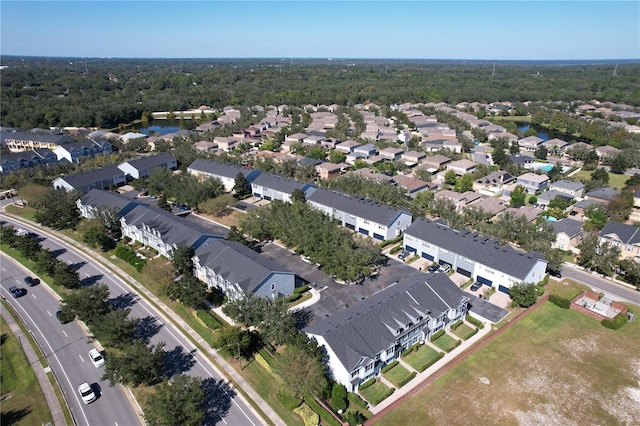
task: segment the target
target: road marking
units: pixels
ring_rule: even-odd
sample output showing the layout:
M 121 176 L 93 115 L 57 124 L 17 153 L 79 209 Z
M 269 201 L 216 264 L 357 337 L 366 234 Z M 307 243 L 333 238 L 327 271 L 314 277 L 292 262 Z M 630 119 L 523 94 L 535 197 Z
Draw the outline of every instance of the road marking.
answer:
M 328 288 L 328 286 L 324 286 L 323 288 L 318 290 L 318 292 L 322 292 L 324 290 Z
M 63 334 L 67 337 L 68 337 L 67 333 L 63 330 L 62 329 Z
M 80 355 L 82 354 L 78 354 L 79 357 L 83 364 L 84 362 L 85 364 L 85 362 L 82 356 Z
M 21 281 L 17 279 L 16 278 L 16 282 L 21 283 Z
M 49 312 L 51 311 L 46 310 L 47 314 L 50 316 L 51 316 L 53 315 Z
M 2 271 L 6 272 L 6 269 L 5 268 L 1 268 Z
M 37 298 L 35 294 L 31 294 L 34 299 L 38 299 Z

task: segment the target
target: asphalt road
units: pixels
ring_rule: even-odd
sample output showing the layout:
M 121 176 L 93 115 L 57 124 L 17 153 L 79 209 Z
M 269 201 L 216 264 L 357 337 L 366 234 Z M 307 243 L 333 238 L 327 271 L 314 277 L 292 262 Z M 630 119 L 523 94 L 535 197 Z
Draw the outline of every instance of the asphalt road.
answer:
M 183 373 L 203 378 L 206 394 L 206 411 L 205 424 L 259 425 L 263 422 L 237 393 L 231 389 L 213 367 L 207 358 L 201 355 L 193 344 L 169 322 L 162 321 L 162 316 L 156 312 L 154 308 L 136 294 L 131 288 L 98 262 L 93 262 L 91 257 L 56 239 L 52 239 L 39 234 L 43 246 L 58 254 L 58 259 L 76 267 L 84 284 L 89 285 L 96 282 L 102 282 L 109 287 L 111 300 L 123 307 L 130 307 L 132 316 L 142 319 L 138 334 L 149 339 L 150 345 L 165 342 L 165 351 L 167 351 L 165 374 L 169 376 Z M 38 228 L 19 223 L 3 215 L 3 221 L 13 225 L 17 228 L 24 228 L 38 235 Z M 112 414 L 114 407 L 122 406 L 123 410 L 128 409 L 121 405 L 104 404 L 107 409 L 107 414 Z M 55 317 L 39 317 L 38 324 L 42 321 L 57 323 Z M 94 424 L 109 424 L 101 417 L 96 417 L 101 419 Z M 102 401 L 100 399 L 91 405 L 98 406 Z M 55 313 L 57 306 L 51 308 L 50 312 Z M 119 425 L 128 425 L 133 423 L 125 422 Z M 77 365 L 77 354 L 74 359 Z
M 110 387 L 107 381 L 101 380 L 104 368 L 96 368 L 89 360 L 88 353 L 94 346 L 90 343 L 78 323 L 74 322 L 63 325 L 54 317 L 59 305 L 57 299 L 42 285 L 27 287 L 24 283 L 24 278 L 27 274 L 24 269 L 3 256 L 1 270 L 1 277 L 2 294 L 18 313 L 42 349 L 49 364 L 56 376 L 78 425 L 103 425 L 132 425 L 141 424 L 121 386 Z M 94 390 L 100 389 L 99 399 L 86 406 L 81 400 L 77 388 L 83 381 L 93 385 Z M 8 288 L 14 285 L 28 289 L 26 295 L 16 299 L 11 298 Z M 39 363 L 33 368 L 42 368 Z
M 630 288 L 605 279 L 599 275 L 579 270 L 565 266 L 562 267 L 562 278 L 570 278 L 590 286 L 595 290 L 599 290 L 610 296 L 612 300 L 627 301 L 640 305 L 640 292 Z

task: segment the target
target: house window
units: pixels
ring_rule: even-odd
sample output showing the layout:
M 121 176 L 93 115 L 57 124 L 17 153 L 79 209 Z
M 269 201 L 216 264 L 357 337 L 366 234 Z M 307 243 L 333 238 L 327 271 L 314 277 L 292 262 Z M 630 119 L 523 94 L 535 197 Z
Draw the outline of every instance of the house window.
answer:
M 366 371 L 369 371 L 373 369 L 373 367 L 374 363 L 372 362 L 366 366 Z
M 272 291 L 275 290 L 275 283 L 272 283 L 271 285 L 271 289 Z
M 351 378 L 355 377 L 358 373 L 358 370 L 354 370 L 356 371 L 351 372 Z

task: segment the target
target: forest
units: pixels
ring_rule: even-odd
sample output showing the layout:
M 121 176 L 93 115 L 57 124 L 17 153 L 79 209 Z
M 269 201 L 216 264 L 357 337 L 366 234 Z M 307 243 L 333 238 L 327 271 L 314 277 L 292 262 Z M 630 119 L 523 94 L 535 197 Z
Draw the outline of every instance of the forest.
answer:
M 153 111 L 186 110 L 206 105 L 216 109 L 226 106 L 287 105 L 299 107 L 308 104 L 335 104 L 349 106 L 369 102 L 385 105 L 408 102 L 445 102 L 452 105 L 461 102 L 587 101 L 593 99 L 640 106 L 640 63 L 633 61 L 619 62 L 614 76 L 614 63 L 575 64 L 540 62 L 500 62 L 347 60 L 326 61 L 320 60 L 232 59 L 125 59 L 13 57 L 1 56 L 1 126 L 27 128 L 57 126 L 75 126 L 111 128 L 139 119 Z

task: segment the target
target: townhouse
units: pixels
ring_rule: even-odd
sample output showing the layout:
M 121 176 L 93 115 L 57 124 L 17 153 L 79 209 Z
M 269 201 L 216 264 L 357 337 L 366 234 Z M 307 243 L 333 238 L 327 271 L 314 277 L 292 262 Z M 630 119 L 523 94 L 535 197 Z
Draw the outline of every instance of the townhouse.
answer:
M 310 183 L 300 182 L 277 175 L 262 173 L 252 181 L 251 186 L 252 192 L 255 197 L 267 200 L 277 200 L 290 202 L 292 193 L 297 189 L 301 190 L 305 195 L 307 200 L 316 189 L 316 186 Z
M 244 176 L 250 185 L 255 178 L 261 174 L 260 170 L 246 168 L 246 167 L 230 164 L 217 162 L 212 160 L 197 159 L 186 168 L 188 173 L 197 177 L 201 180 L 214 178 L 220 180 L 224 187 L 225 191 L 231 192 L 235 185 L 235 180 L 240 173 Z
M 411 214 L 404 211 L 395 209 L 361 197 L 352 197 L 339 192 L 319 188 L 307 197 L 307 203 L 339 222 L 342 226 L 381 241 L 391 239 L 399 235 L 411 224 L 412 218 Z
M 29 168 L 39 166 L 46 166 L 58 163 L 57 156 L 52 151 L 45 149 L 32 149 L 34 150 L 29 150 L 4 154 L 0 158 L 0 173 L 4 174 L 7 173 L 24 168 Z
M 608 243 L 621 249 L 620 256 L 625 259 L 632 259 L 640 263 L 640 227 L 629 225 L 619 222 L 613 221 L 609 221 L 599 233 L 599 239 L 601 244 Z
M 74 142 L 74 139 L 67 135 L 46 133 L 26 132 L 2 132 L 0 135 L 0 144 L 7 147 L 12 152 L 18 152 L 27 150 L 42 149 L 52 150 L 61 145 Z
M 500 245 L 499 241 L 468 230 L 460 230 L 451 228 L 441 223 L 430 221 L 423 218 L 418 218 L 405 230 L 404 239 L 404 248 L 434 262 L 450 265 L 452 269 L 481 283 L 508 294 L 511 287 L 518 282 L 535 283 L 540 281 L 545 277 L 547 263 L 537 252 L 527 253 L 519 251 L 507 245 Z
M 407 277 L 379 292 L 331 316 L 315 322 L 304 330 L 307 335 L 325 349 L 328 360 L 327 364 L 333 379 L 346 387 L 348 391 L 353 392 L 365 381 L 380 374 L 382 368 L 399 357 L 402 351 L 415 344 L 426 340 L 439 330 L 449 330 L 451 324 L 465 316 L 468 310 L 469 297 L 463 292 L 444 274 L 425 274 L 419 273 Z
M 105 139 L 98 138 L 100 139 L 88 139 L 78 142 L 72 142 L 57 146 L 53 150 L 59 161 L 66 160 L 72 163 L 79 163 L 80 159 L 86 157 L 93 157 L 96 155 L 107 155 L 113 152 L 113 149 L 111 143 Z
M 167 151 L 159 154 L 144 157 L 124 162 L 118 165 L 118 168 L 134 179 L 147 178 L 152 170 L 155 168 L 165 168 L 171 170 L 175 170 L 177 167 L 177 161 L 175 157 Z
M 58 178 L 53 181 L 54 188 L 63 188 L 68 191 L 77 190 L 83 193 L 86 193 L 95 188 L 100 189 L 105 189 L 113 187 L 118 187 L 126 183 L 126 174 L 116 166 L 109 166 L 89 171 L 66 175 Z

